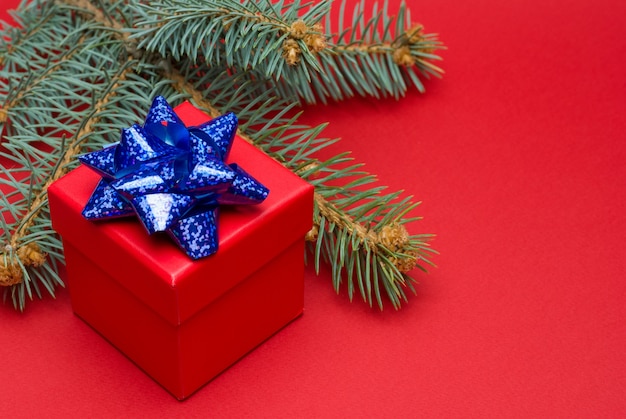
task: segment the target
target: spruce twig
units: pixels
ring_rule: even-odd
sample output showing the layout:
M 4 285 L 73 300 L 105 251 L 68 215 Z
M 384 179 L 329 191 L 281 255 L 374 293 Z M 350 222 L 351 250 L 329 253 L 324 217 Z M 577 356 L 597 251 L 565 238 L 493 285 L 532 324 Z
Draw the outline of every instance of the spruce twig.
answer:
M 63 258 L 61 242 L 51 229 L 47 201 L 47 187 L 66 171 L 81 148 L 83 136 L 98 119 L 98 115 L 127 71 L 117 63 L 120 56 L 119 45 L 107 43 L 94 27 L 75 21 L 70 15 L 50 14 L 49 4 L 37 9 L 45 18 L 38 21 L 43 29 L 36 32 L 27 31 L 32 45 L 37 47 L 15 49 L 4 55 L 13 70 L 3 69 L 1 91 L 4 99 L 3 108 L 7 117 L 2 126 L 4 137 L 2 156 L 15 164 L 5 170 L 1 182 L 9 192 L 3 193 L 2 232 L 4 239 L 0 269 L 0 283 L 6 286 L 4 298 L 10 295 L 14 305 L 23 310 L 27 296 L 32 299 L 34 290 L 40 298 L 39 284 L 53 296 L 55 285 L 63 285 L 56 268 Z M 111 72 L 94 68 L 93 63 L 103 61 L 104 51 L 110 53 Z M 94 51 L 92 44 L 101 45 L 101 51 Z M 30 176 L 22 176 L 24 169 L 28 169 Z M 51 35 L 58 35 L 47 43 Z
M 145 4 L 138 3 L 138 10 L 143 14 L 132 37 L 140 40 L 138 46 L 148 51 L 178 61 L 186 56 L 195 62 L 203 61 L 210 65 L 221 65 L 225 60 L 226 66 L 257 70 L 266 78 L 279 78 L 286 66 L 302 62 L 298 74 L 308 79 L 310 71 L 320 70 L 314 53 L 319 52 L 315 42 L 306 42 L 311 38 L 319 39 L 322 35 L 317 33 L 316 24 L 329 11 L 330 3 L 326 0 L 313 5 L 295 0 L 288 4 L 282 0 L 275 2 L 263 0 L 214 0 L 210 1 L 194 0 L 158 0 Z M 175 36 L 183 33 L 181 37 Z
M 444 71 L 432 63 L 442 59 L 435 53 L 444 48 L 437 35 L 424 33 L 423 25 L 412 22 L 407 6 L 402 3 L 395 16 L 389 15 L 387 1 L 384 2 L 382 9 L 378 10 L 378 4 L 374 3 L 370 17 L 366 18 L 364 1 L 356 5 L 350 25 L 344 27 L 346 0 L 341 0 L 338 31 L 334 33 L 330 15 L 326 16 L 325 24 L 327 47 L 318 54 L 321 71 L 313 73 L 311 81 L 305 82 L 287 73 L 282 80 L 277 80 L 276 86 L 284 97 L 298 96 L 308 103 L 315 103 L 319 100 L 325 103 L 330 99 L 336 101 L 357 95 L 365 97 L 369 96 L 377 98 L 390 96 L 399 99 L 413 86 L 420 92 L 425 91 L 421 78 L 439 77 Z
M 383 195 L 380 187 L 371 188 L 374 178 L 361 170 L 345 152 L 322 162 L 315 157 L 317 151 L 336 141 L 319 137 L 323 127 L 308 127 L 297 124 L 299 115 L 292 112 L 295 103 L 275 97 L 267 87 L 270 80 L 259 76 L 259 69 L 265 64 L 260 54 L 266 52 L 272 36 L 284 37 L 308 44 L 320 31 L 318 24 L 323 8 L 306 10 L 301 4 L 279 4 L 280 8 L 269 10 L 266 20 L 254 22 L 248 11 L 234 10 L 239 17 L 223 27 L 220 34 L 234 42 L 235 34 L 243 28 L 274 32 L 267 38 L 260 37 L 256 67 L 242 64 L 242 56 L 211 63 L 183 53 L 174 61 L 170 52 L 151 50 L 145 36 L 134 31 L 135 23 L 146 18 L 146 8 L 132 2 L 110 4 L 100 0 L 95 4 L 85 0 L 58 0 L 43 7 L 36 1 L 21 12 L 32 20 L 40 22 L 47 29 L 33 34 L 34 40 L 29 48 L 6 49 L 1 53 L 6 65 L 0 77 L 12 81 L 16 73 L 23 74 L 22 81 L 0 86 L 0 93 L 7 118 L 2 128 L 8 142 L 4 157 L 13 160 L 17 168 L 4 171 L 2 182 L 16 191 L 1 197 L 6 206 L 11 205 L 10 216 L 1 220 L 3 233 L 11 243 L 3 253 L 4 269 L 11 272 L 19 267 L 23 281 L 8 288 L 16 306 L 23 310 L 31 285 L 39 296 L 38 281 L 53 295 L 55 284 L 61 284 L 53 269 L 32 260 L 37 254 L 30 243 L 39 244 L 53 266 L 62 261 L 59 239 L 51 233 L 45 192 L 49 183 L 65 170 L 75 164 L 74 155 L 116 140 L 118 130 L 137 121 L 154 95 L 161 94 L 172 100 L 188 99 L 214 116 L 235 110 L 241 122 L 239 134 L 315 186 L 314 229 L 308 234 L 317 269 L 322 258 L 333 266 L 333 283 L 337 291 L 345 279 L 351 299 L 357 287 L 364 301 L 383 307 L 382 295 L 386 294 L 397 309 L 406 298 L 404 288 L 414 290 L 408 271 L 429 261 L 428 235 L 409 235 L 403 225 L 412 220 L 405 217 L 416 205 L 394 193 Z M 64 50 L 45 54 L 53 65 L 42 64 L 35 44 L 58 45 L 60 39 L 66 39 Z M 345 51 L 356 51 L 360 54 L 390 54 L 383 42 L 379 47 L 348 46 Z M 194 27 L 179 27 L 169 39 L 184 39 L 194 44 Z M 289 61 L 282 49 L 265 55 L 270 61 Z M 33 175 L 26 182 L 17 175 L 21 167 L 31 167 Z M 23 215 L 30 221 L 20 227 L 12 222 Z M 44 145 L 43 150 L 27 138 L 35 138 Z M 286 17 L 289 29 L 276 23 Z M 50 129 L 59 136 L 42 136 Z M 69 42 L 81 33 L 82 42 Z M 82 77 L 71 79 L 70 74 L 77 71 Z M 104 61 L 107 65 L 95 69 L 95 64 Z
M 313 6 L 296 0 L 292 3 L 257 0 L 212 0 L 156 0 L 147 5 L 140 5 L 141 17 L 131 37 L 139 40 L 139 47 L 177 61 L 186 57 L 196 64 L 203 62 L 211 66 L 225 64 L 240 71 L 252 71 L 259 79 L 264 79 L 285 98 L 313 103 L 318 101 L 339 100 L 356 95 L 378 97 L 390 96 L 398 98 L 404 95 L 411 85 L 423 93 L 424 87 L 420 78 L 440 75 L 443 71 L 431 62 L 441 59 L 435 52 L 443 47 L 434 34 L 424 34 L 422 25 L 412 23 L 405 3 L 401 5 L 395 17 L 389 15 L 387 1 L 379 11 L 375 2 L 371 18 L 365 19 L 365 6 L 363 1 L 356 6 L 350 26 L 344 27 L 345 0 L 341 2 L 338 33 L 333 33 L 330 17 L 331 0 L 320 1 Z M 324 15 L 326 29 L 320 24 Z

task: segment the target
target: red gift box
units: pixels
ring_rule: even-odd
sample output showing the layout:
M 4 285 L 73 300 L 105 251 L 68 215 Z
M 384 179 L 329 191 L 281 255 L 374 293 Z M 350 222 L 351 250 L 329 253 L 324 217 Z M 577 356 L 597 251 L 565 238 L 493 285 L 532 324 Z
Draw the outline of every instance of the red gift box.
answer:
M 81 213 L 100 177 L 93 171 L 81 165 L 49 187 L 48 194 L 53 226 L 63 239 L 67 270 L 67 279 L 73 311 L 177 398 L 183 400 L 302 313 L 303 303 L 304 235 L 312 226 L 313 187 L 242 139 L 236 137 L 228 159 L 240 164 L 254 177 L 269 188 L 270 194 L 262 204 L 251 206 L 228 206 L 221 209 L 218 219 L 219 251 L 214 255 L 193 262 L 167 235 L 148 235 L 138 219 L 130 218 L 95 222 L 84 219 Z M 188 103 L 184 103 L 175 110 L 188 127 L 208 120 L 206 115 Z

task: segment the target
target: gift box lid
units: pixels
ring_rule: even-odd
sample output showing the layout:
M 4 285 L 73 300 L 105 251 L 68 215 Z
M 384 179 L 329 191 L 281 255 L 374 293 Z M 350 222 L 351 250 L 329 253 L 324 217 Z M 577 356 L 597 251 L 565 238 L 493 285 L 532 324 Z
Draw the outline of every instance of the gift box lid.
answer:
M 85 220 L 81 213 L 100 178 L 98 174 L 86 167 L 80 166 L 51 185 L 48 190 L 53 227 L 63 238 L 81 251 L 84 255 L 137 297 L 174 325 L 181 323 L 249 276 L 306 234 L 312 227 L 313 187 L 253 146 L 240 138 L 236 137 L 228 160 L 242 165 L 254 177 L 269 188 L 270 194 L 262 204 L 247 206 L 227 206 L 220 209 L 218 220 L 219 250 L 213 255 L 193 262 L 166 234 L 148 234 L 137 218 L 133 217 L 113 220 L 91 221 Z M 187 126 L 197 125 L 210 119 L 201 111 L 186 102 L 174 109 Z

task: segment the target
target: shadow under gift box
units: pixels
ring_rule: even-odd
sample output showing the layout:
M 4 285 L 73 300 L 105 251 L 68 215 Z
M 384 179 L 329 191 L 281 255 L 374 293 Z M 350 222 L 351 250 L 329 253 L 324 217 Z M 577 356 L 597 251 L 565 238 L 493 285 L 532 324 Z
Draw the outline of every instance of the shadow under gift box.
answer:
M 304 236 L 312 225 L 313 187 L 242 139 L 236 137 L 228 160 L 239 164 L 270 190 L 269 197 L 257 206 L 222 206 L 218 218 L 219 251 L 211 256 L 193 262 L 166 234 L 149 235 L 136 217 L 95 222 L 86 220 L 81 213 L 100 176 L 82 165 L 50 186 L 48 192 L 53 227 L 62 236 L 67 268 L 67 279 L 73 311 L 177 398 L 183 400 L 302 313 L 303 305 Z M 206 115 L 187 102 L 174 109 L 187 126 L 197 125 L 209 119 Z

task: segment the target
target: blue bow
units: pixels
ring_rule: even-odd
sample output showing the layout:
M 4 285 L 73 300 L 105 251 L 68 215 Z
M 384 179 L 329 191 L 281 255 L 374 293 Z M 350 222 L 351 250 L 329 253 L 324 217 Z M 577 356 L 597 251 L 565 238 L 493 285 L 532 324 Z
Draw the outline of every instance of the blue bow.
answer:
M 217 224 L 217 211 L 221 204 L 256 204 L 262 202 L 270 191 L 234 163 L 228 165 L 224 163 L 229 153 L 237 128 L 237 117 L 231 112 L 201 125 L 187 128 L 163 97 L 157 96 L 153 102 L 143 126 L 137 125 L 122 130 L 120 142 L 83 156 L 79 160 L 102 176 L 83 211 L 83 216 L 88 219 L 101 219 L 137 215 L 150 234 L 165 230 L 193 260 L 216 253 L 218 247 Z

